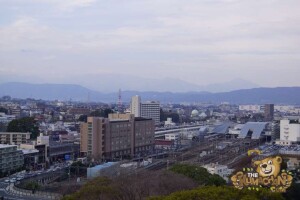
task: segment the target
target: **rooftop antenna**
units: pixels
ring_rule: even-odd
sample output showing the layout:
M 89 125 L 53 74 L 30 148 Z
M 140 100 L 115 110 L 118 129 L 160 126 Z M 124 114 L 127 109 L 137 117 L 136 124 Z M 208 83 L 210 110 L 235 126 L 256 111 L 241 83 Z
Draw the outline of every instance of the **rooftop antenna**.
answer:
M 121 113 L 122 105 L 122 100 L 121 89 L 119 89 L 118 98 L 118 113 Z

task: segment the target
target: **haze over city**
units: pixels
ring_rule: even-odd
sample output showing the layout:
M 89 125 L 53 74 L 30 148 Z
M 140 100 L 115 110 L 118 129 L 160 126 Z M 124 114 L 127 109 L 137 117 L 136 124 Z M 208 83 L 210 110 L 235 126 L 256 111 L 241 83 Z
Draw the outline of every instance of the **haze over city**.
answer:
M 219 200 L 299 200 L 300 192 L 300 81 L 300 0 L 75 0 L 0 0 L 0 200 L 139 200 L 183 200 L 196 199 Z
M 299 10 L 300 2 L 296 0 L 274 0 L 270 1 L 210 0 L 197 1 L 193 0 L 186 2 L 178 0 L 153 0 L 149 1 L 131 0 L 122 1 L 118 0 L 105 1 L 87 0 L 26 0 L 2 0 L 0 8 L 0 83 L 15 81 L 34 83 L 74 83 L 98 90 L 105 90 L 100 85 L 106 85 L 100 80 L 110 79 L 118 79 L 119 83 L 115 87 L 121 87 L 125 89 L 134 89 L 128 85 L 139 85 L 143 79 L 152 82 L 156 80 L 166 84 L 171 79 L 175 82 L 180 80 L 199 86 L 226 82 L 237 79 L 249 80 L 254 85 L 266 87 L 289 86 L 299 86 L 300 40 L 300 15 Z

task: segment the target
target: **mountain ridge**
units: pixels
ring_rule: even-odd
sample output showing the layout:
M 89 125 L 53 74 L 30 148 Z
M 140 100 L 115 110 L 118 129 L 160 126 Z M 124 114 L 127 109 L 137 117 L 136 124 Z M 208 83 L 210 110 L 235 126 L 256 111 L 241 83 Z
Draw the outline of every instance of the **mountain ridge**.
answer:
M 139 91 L 122 91 L 122 102 L 130 102 L 130 98 L 135 95 L 140 95 L 143 101 L 150 100 L 157 100 L 163 103 L 179 103 L 186 102 L 190 103 L 197 102 L 207 102 L 216 103 L 227 102 L 239 104 L 249 104 L 253 103 L 257 104 L 266 103 L 289 104 L 300 104 L 300 87 L 294 86 L 296 87 L 279 87 L 271 88 L 265 87 L 249 89 L 242 89 L 229 92 L 212 93 L 208 92 L 199 92 L 195 91 L 189 92 L 159 92 L 151 91 L 153 92 L 145 91 L 147 92 Z M 105 93 L 92 90 L 77 84 L 36 84 L 16 82 L 11 82 L 9 83 L 0 84 L 0 96 L 8 95 L 14 98 L 31 98 L 49 100 L 72 100 L 85 102 L 90 101 L 110 103 L 113 102 L 117 102 L 118 96 L 118 92 L 109 93 Z
M 239 78 L 236 78 L 229 81 L 213 83 L 214 84 L 202 84 L 193 83 L 192 81 L 173 77 L 157 78 L 156 77 L 148 78 L 125 74 L 116 74 L 104 73 L 102 74 L 85 74 L 73 76 L 65 77 L 62 79 L 58 78 L 58 80 L 47 80 L 47 78 L 43 79 L 40 77 L 28 76 L 30 77 L 14 76 L 5 76 L 0 74 L 0 83 L 17 82 L 22 82 L 26 83 L 30 82 L 36 84 L 47 84 L 47 81 L 50 82 L 65 84 L 76 84 L 88 88 L 92 90 L 108 93 L 118 91 L 120 87 L 125 90 L 142 91 L 151 91 L 166 92 L 170 91 L 177 92 L 203 91 L 214 92 L 225 92 L 232 91 L 238 89 L 247 89 L 261 87 L 258 85 L 250 81 Z

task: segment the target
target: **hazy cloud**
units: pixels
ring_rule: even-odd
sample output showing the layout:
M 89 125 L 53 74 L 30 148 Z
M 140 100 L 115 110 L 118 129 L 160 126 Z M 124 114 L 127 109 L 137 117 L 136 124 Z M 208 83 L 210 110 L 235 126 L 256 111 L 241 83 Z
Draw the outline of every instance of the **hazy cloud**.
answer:
M 178 0 L 72 0 L 29 0 L 25 2 L 21 0 L 3 0 L 0 10 L 2 17 L 0 21 L 0 67 L 1 73 L 7 76 L 23 76 L 32 75 L 36 77 L 47 75 L 43 80 L 50 82 L 61 81 L 68 76 L 83 74 L 95 73 L 100 75 L 104 73 L 128 74 L 140 77 L 153 77 L 162 79 L 168 77 L 182 79 L 197 84 L 206 84 L 231 80 L 237 78 L 243 78 L 264 86 L 299 85 L 299 79 L 295 74 L 299 73 L 300 53 L 300 0 L 263 0 L 259 1 L 247 0 L 192 0 L 185 2 Z

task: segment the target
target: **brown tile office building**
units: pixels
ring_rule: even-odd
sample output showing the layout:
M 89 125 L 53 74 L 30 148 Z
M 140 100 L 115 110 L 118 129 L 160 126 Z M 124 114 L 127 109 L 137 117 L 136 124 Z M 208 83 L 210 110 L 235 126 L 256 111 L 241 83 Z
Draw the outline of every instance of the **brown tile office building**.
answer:
M 108 118 L 92 117 L 88 117 L 87 123 L 81 123 L 81 143 L 80 147 L 81 153 L 92 158 L 97 159 L 110 159 L 131 156 L 146 154 L 152 152 L 154 145 L 154 140 L 155 124 L 154 120 L 139 117 L 135 118 L 133 114 L 110 114 Z

